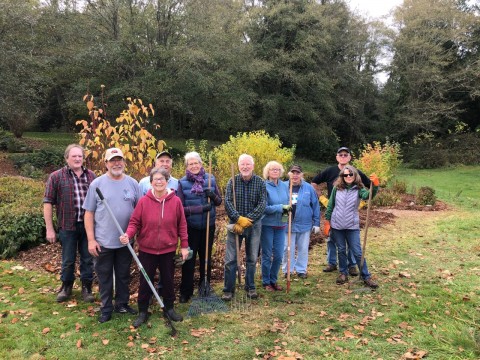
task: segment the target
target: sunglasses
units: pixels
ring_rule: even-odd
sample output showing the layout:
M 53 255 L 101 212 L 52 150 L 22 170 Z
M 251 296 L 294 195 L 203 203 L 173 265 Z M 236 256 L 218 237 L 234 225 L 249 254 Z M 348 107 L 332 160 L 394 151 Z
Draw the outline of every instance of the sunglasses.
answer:
M 341 154 L 337 154 L 338 157 L 346 157 L 350 156 L 350 154 L 342 153 Z
M 344 174 L 340 175 L 344 178 L 349 177 L 354 177 L 354 174 L 353 173 L 347 173 L 349 174 Z

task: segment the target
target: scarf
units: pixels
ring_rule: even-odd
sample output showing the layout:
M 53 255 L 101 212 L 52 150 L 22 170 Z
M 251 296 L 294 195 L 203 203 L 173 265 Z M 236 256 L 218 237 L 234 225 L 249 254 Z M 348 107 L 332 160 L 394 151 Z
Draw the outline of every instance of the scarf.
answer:
M 192 173 L 188 170 L 186 170 L 186 176 L 188 181 L 192 181 L 195 183 L 194 184 L 191 189 L 191 193 L 196 195 L 199 196 L 203 195 L 203 191 L 204 179 L 205 171 L 203 167 L 202 166 L 198 174 L 194 174 Z

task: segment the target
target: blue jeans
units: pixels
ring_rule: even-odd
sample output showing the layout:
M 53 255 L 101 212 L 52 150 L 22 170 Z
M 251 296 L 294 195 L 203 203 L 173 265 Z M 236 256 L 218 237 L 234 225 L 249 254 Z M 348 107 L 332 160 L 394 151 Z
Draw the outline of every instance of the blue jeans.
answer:
M 348 276 L 347 255 L 347 246 L 352 251 L 357 263 L 358 267 L 360 267 L 362 254 L 362 251 L 360 243 L 360 230 L 338 230 L 331 228 L 331 237 L 335 242 L 338 248 L 339 268 L 340 273 Z M 363 267 L 359 270 L 362 278 L 365 280 L 369 279 L 371 275 L 368 270 L 366 259 L 364 259 Z
M 93 258 L 88 250 L 88 242 L 83 222 L 76 222 L 76 230 L 71 231 L 63 230 L 59 230 L 59 237 L 62 247 L 62 261 L 61 280 L 64 282 L 73 282 L 75 279 L 75 263 L 78 249 L 80 260 L 80 277 L 82 281 L 87 281 L 91 282 L 93 279 Z
M 296 272 L 298 274 L 307 274 L 308 256 L 308 251 L 310 236 L 310 230 L 305 232 L 291 232 L 290 263 L 290 273 Z M 284 274 L 287 273 L 288 249 L 288 240 L 286 232 L 285 234 L 285 243 L 283 260 L 282 265 L 282 270 Z M 297 249 L 297 256 L 295 259 L 295 249 Z
M 285 228 L 275 228 L 271 226 L 262 226 L 261 241 L 261 249 L 262 259 L 261 263 L 262 273 L 262 282 L 263 286 L 277 283 L 278 274 L 282 261 L 282 257 L 284 249 L 285 237 Z
M 239 245 L 241 248 L 242 241 L 245 240 L 246 261 L 245 290 L 255 289 L 255 285 L 254 280 L 260 243 L 261 230 L 262 228 L 261 221 L 256 221 L 253 226 L 245 229 L 243 235 L 238 235 L 239 239 Z M 234 293 L 236 280 L 237 270 L 236 243 L 235 239 L 236 235 L 228 231 L 227 232 L 227 236 L 224 273 L 224 292 Z
M 337 264 L 337 246 L 334 240 L 331 239 L 331 237 L 328 237 L 327 242 L 327 262 L 328 264 L 336 266 Z M 348 267 L 352 267 L 357 266 L 357 265 L 353 252 L 349 247 L 348 250 Z

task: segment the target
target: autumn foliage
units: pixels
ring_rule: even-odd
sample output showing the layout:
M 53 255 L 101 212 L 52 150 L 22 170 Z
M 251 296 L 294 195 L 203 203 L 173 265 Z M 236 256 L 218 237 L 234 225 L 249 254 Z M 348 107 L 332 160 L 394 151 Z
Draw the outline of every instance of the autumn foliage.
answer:
M 368 175 L 376 173 L 380 180 L 380 184 L 384 187 L 393 176 L 398 167 L 402 163 L 400 145 L 397 143 L 388 141 L 383 145 L 377 141 L 372 144 L 365 144 L 363 150 L 362 150 L 359 158 L 353 161 L 353 165 Z
M 154 115 L 154 110 L 151 104 L 145 106 L 141 99 L 126 98 L 128 108 L 122 111 L 113 124 L 107 119 L 105 108 L 96 106 L 93 95 L 88 94 L 83 97 L 89 113 L 90 121 L 84 120 L 77 121 L 76 124 L 81 126 L 79 143 L 85 147 L 87 165 L 98 174 L 103 173 L 104 169 L 103 157 L 106 149 L 113 147 L 119 148 L 123 151 L 126 162 L 126 170 L 134 177 L 141 177 L 146 175 L 153 162 L 158 151 L 162 151 L 165 145 L 164 141 L 156 139 L 146 128 L 148 118 Z M 156 123 L 154 127 L 160 127 Z

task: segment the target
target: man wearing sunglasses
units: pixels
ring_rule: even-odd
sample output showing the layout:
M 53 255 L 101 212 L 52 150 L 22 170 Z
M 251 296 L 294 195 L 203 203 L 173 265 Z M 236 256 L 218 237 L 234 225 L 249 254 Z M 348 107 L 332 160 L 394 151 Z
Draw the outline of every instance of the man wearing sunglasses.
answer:
M 349 148 L 345 147 L 340 147 L 337 151 L 336 157 L 337 165 L 330 166 L 322 171 L 313 178 L 312 185 L 320 198 L 321 203 L 326 207 L 332 191 L 334 181 L 338 178 L 339 174 L 345 167 L 345 166 L 350 164 L 351 158 L 351 152 Z M 329 237 L 327 240 L 327 265 L 323 270 L 323 272 L 332 272 L 337 270 L 337 248 L 335 242 Z M 348 255 L 348 260 L 349 276 L 358 276 L 356 260 L 349 248 Z M 358 169 L 362 182 L 366 188 L 370 188 L 370 179 L 362 172 Z M 323 197 L 319 185 L 326 182 L 328 195 L 326 199 L 322 201 Z

